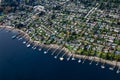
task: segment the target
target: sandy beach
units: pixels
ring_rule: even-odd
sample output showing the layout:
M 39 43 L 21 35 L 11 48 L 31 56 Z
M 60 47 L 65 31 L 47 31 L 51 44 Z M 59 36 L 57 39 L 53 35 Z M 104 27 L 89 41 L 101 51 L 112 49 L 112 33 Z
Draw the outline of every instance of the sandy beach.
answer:
M 67 53 L 65 54 L 69 56 L 72 55 L 75 57 L 73 58 L 84 59 L 82 60 L 86 59 L 92 61 L 92 60 L 96 62 L 99 62 L 104 64 L 108 64 L 112 66 L 120 67 L 120 62 L 112 61 L 103 59 L 93 56 L 88 56 L 82 55 L 74 54 L 70 52 L 69 52 L 67 48 L 62 49 Z M 21 30 L 13 28 L 14 27 L 8 26 L 4 26 L 0 25 L 0 28 L 10 29 L 9 30 L 20 32 L 19 33 L 24 35 L 26 37 L 24 38 L 30 41 L 28 42 L 32 42 L 30 43 L 34 42 L 35 45 L 40 46 L 41 42 L 40 44 L 39 41 L 33 41 L 30 37 L 27 33 Z M 60 46 L 55 44 L 50 44 L 53 45 L 53 49 L 58 48 L 56 47 L 60 47 Z M 43 45 L 47 48 L 48 48 L 51 46 L 49 45 Z

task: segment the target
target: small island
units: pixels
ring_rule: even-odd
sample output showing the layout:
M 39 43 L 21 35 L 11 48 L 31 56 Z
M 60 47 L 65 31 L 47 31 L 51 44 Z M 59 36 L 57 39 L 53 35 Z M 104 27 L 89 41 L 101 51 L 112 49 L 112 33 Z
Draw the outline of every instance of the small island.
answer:
M 26 36 L 26 37 L 30 42 L 34 42 L 36 46 L 41 44 L 49 48 L 52 44 L 52 48 L 55 48 L 60 47 L 57 49 L 64 50 L 68 56 L 72 55 L 73 56 L 72 60 L 74 60 L 74 57 L 77 58 L 83 59 L 83 61 L 86 59 L 99 62 L 100 61 L 104 64 L 116 65 L 120 68 L 120 4 L 119 6 L 120 2 L 119 0 L 70 0 L 35 0 L 34 2 L 31 0 L 2 0 L 0 4 L 0 22 L 1 28 L 4 27 L 13 30 L 15 30 L 21 33 L 21 35 Z M 60 61 L 61 60 L 65 59 L 62 57 L 60 57 Z M 28 47 L 30 46 L 29 44 Z

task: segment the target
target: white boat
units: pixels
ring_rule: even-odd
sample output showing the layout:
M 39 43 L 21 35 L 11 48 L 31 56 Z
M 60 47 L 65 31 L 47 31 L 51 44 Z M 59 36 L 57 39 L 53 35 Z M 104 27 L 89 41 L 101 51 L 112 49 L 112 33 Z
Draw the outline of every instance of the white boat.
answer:
M 78 60 L 78 63 L 82 62 L 80 61 L 82 60 Z
M 26 41 L 23 41 L 23 44 L 26 44 Z
M 36 46 L 33 46 L 32 49 L 35 50 L 36 48 Z
M 27 44 L 27 47 L 30 47 L 30 44 Z
M 40 51 L 43 49 L 39 48 L 39 52 Z
M 109 70 L 114 70 L 114 68 L 110 67 Z
M 74 56 L 73 58 L 72 56 L 72 60 L 75 60 Z
M 23 38 L 22 37 L 17 40 L 22 40 Z
M 63 61 L 65 59 L 62 57 L 60 57 L 60 60 Z
M 16 35 L 12 36 L 12 39 L 15 39 L 16 37 Z
M 55 59 L 57 59 L 57 56 L 54 56 Z
M 116 72 L 117 74 L 120 73 L 120 71 L 118 69 Z
M 48 53 L 46 52 L 48 51 L 44 51 L 44 54 Z
M 106 67 L 102 65 L 101 68 L 104 69 Z

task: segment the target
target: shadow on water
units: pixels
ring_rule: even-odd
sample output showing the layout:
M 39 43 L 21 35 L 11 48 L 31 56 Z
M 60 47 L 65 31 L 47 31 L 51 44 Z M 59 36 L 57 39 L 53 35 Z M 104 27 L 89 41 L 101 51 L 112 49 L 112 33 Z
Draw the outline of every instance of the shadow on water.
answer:
M 55 52 L 55 55 L 51 55 L 52 51 L 51 49 L 46 55 L 45 55 L 43 49 L 42 51 L 37 50 L 39 49 L 33 50 L 31 47 L 27 48 L 25 44 L 21 43 L 25 40 L 21 40 L 19 41 L 16 39 L 11 39 L 11 35 L 12 36 L 16 33 L 8 33 L 5 31 L 1 31 L 0 34 L 0 80 L 120 80 L 120 74 L 116 74 L 116 69 L 115 71 L 111 71 L 107 68 L 109 68 L 109 64 L 108 66 L 107 64 L 105 69 L 101 69 L 100 67 L 100 63 L 97 67 L 96 64 L 96 62 L 93 62 L 92 65 L 89 65 L 90 61 L 88 61 L 86 60 L 84 64 L 80 63 L 78 63 L 78 59 L 68 61 L 65 59 L 62 61 L 59 60 L 59 57 L 63 54 L 58 55 L 58 58 L 56 59 L 53 57 L 57 54 Z M 67 58 L 69 56 L 63 56 Z

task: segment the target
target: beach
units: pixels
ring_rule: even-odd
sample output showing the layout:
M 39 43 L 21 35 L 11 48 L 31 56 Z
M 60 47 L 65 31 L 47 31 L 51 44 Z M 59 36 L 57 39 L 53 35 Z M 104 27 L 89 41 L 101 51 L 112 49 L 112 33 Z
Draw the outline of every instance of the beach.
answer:
M 70 56 L 71 55 L 75 57 L 73 58 L 84 59 L 82 60 L 86 59 L 92 61 L 92 60 L 96 62 L 99 62 L 104 64 L 108 64 L 112 66 L 115 66 L 119 68 L 120 66 L 120 62 L 112 61 L 99 58 L 94 56 L 90 56 L 80 55 L 69 52 L 70 51 L 66 48 L 62 49 L 66 52 L 66 55 Z M 3 28 L 14 31 L 16 31 L 25 36 L 25 39 L 29 40 L 30 43 L 33 43 L 34 42 L 35 45 L 40 46 L 41 43 L 38 41 L 33 41 L 30 37 L 27 33 L 19 29 L 11 27 L 12 26 L 3 26 L 1 25 L 0 27 Z M 54 44 L 50 44 L 54 46 L 52 48 L 54 49 L 58 47 L 59 47 L 61 46 Z M 47 48 L 48 48 L 51 46 L 49 45 L 43 45 Z

